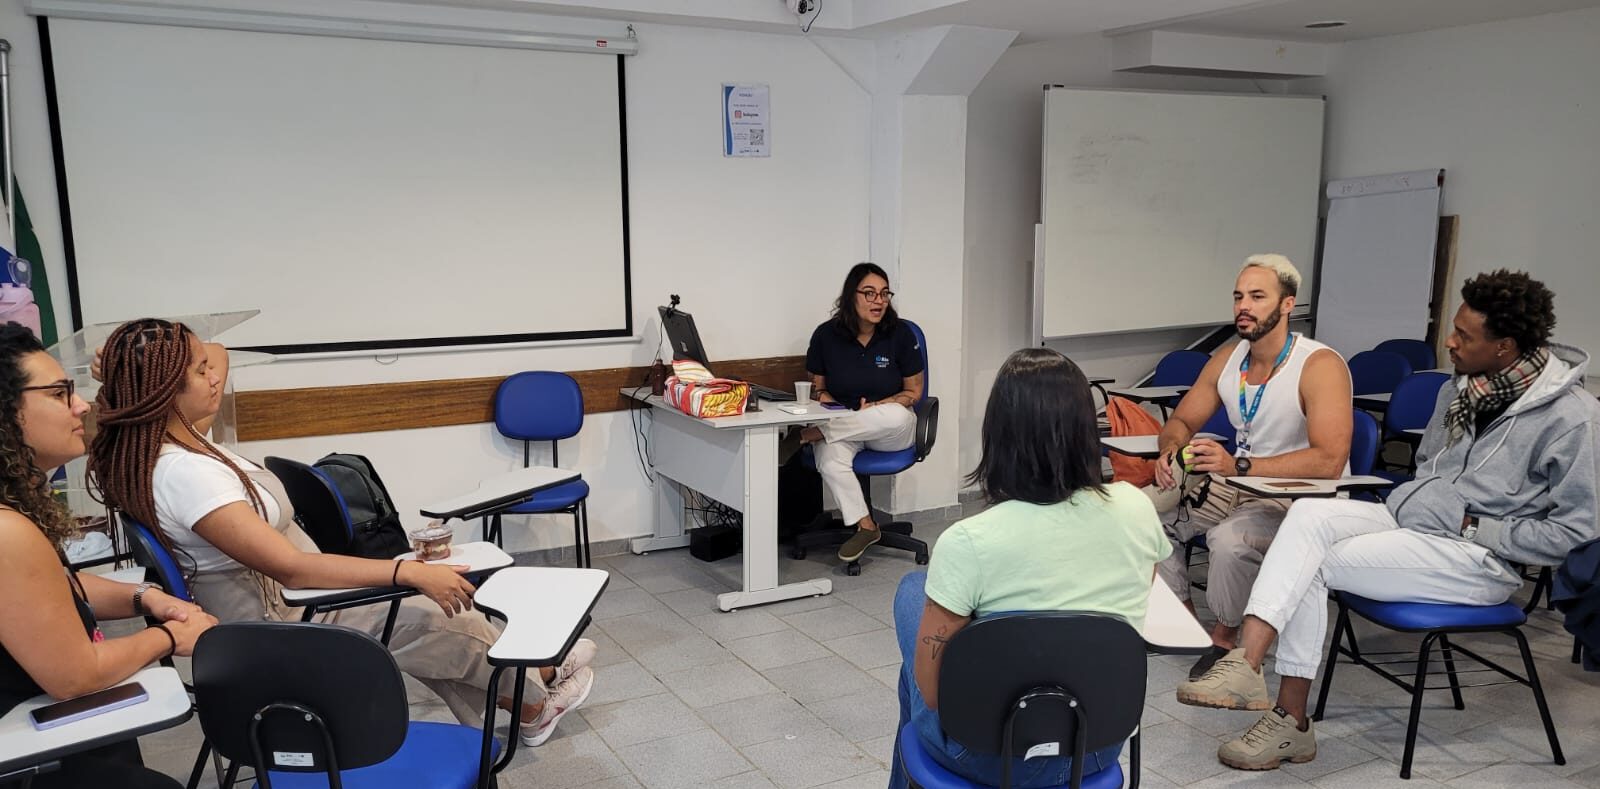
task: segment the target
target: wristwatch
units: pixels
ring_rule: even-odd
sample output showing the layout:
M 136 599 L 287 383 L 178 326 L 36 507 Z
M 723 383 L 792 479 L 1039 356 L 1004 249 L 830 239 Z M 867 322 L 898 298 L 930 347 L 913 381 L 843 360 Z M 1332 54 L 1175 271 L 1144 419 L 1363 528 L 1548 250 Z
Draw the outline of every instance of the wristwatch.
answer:
M 1479 520 L 1477 516 L 1468 516 L 1467 522 L 1462 529 L 1461 536 L 1465 539 L 1470 541 L 1474 539 L 1479 527 Z
M 152 588 L 164 591 L 164 589 L 158 584 L 146 581 L 136 585 L 132 597 L 133 610 L 136 615 L 148 615 L 151 613 L 143 606 L 143 595 Z
M 1237 475 L 1242 476 L 1248 476 L 1251 469 L 1252 463 L 1250 458 L 1246 457 L 1241 457 L 1236 459 L 1235 464 L 1235 470 Z

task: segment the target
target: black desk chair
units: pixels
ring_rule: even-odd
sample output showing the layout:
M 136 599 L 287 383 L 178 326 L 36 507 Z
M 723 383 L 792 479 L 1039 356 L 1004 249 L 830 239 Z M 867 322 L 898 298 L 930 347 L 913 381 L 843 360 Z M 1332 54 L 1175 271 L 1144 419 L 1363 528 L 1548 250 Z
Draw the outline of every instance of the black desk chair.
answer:
M 1087 776 L 1082 773 L 1085 754 L 1129 740 L 1129 789 L 1138 789 L 1140 766 L 1138 729 L 1144 705 L 1147 665 L 1145 641 L 1130 624 L 1109 615 L 1069 612 L 1042 612 L 998 615 L 969 624 L 950 641 L 939 676 L 939 716 L 946 734 L 974 753 L 1001 756 L 1004 766 L 999 787 L 1009 789 L 1011 760 L 1038 747 L 1073 757 L 1070 789 L 1123 787 L 1123 771 L 1115 763 Z M 923 789 L 975 789 L 980 786 L 945 769 L 925 752 L 912 722 L 899 732 L 899 755 L 913 786 Z
M 213 627 L 197 641 L 192 667 L 201 729 L 220 755 L 232 761 L 222 786 L 232 786 L 241 763 L 253 764 L 260 787 L 426 787 L 430 789 L 465 789 L 477 785 L 481 730 L 464 725 L 410 721 L 407 697 L 400 671 L 387 649 L 370 635 L 348 628 L 312 623 L 242 622 Z
M 264 459 L 264 464 L 283 484 L 295 512 L 294 519 L 323 553 L 349 554 L 354 532 L 347 509 L 337 488 L 314 467 L 286 458 L 269 456 Z

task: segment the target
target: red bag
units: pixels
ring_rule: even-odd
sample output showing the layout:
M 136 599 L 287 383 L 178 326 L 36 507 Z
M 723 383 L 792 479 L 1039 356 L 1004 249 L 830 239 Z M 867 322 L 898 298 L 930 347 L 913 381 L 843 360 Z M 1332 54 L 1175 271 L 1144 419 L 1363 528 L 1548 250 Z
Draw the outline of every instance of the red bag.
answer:
M 1150 413 L 1128 399 L 1112 396 L 1107 403 L 1106 414 L 1112 436 L 1158 435 L 1163 427 Z M 1113 472 L 1113 481 L 1127 482 L 1138 488 L 1152 484 L 1155 478 L 1154 468 L 1157 461 L 1138 458 L 1113 452 L 1110 456 Z

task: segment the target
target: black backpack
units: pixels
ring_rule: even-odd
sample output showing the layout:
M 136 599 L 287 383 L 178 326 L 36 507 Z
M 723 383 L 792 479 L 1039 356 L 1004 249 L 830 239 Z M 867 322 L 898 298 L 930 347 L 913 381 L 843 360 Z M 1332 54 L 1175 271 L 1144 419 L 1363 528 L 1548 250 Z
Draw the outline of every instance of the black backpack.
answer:
M 410 550 L 409 541 L 388 491 L 368 459 L 356 454 L 334 453 L 321 458 L 313 465 L 330 479 L 343 499 L 354 531 L 346 554 L 361 557 L 387 560 Z

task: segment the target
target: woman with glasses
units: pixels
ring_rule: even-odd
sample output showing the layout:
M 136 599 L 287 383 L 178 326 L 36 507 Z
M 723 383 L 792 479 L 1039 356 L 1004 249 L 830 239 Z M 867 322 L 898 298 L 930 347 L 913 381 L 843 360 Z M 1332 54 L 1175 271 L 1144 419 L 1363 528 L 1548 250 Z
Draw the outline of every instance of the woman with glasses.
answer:
M 98 432 L 92 443 L 88 474 L 109 505 L 147 525 L 184 570 L 196 600 L 225 621 L 252 620 L 299 621 L 301 611 L 284 603 L 281 588 L 413 587 L 422 595 L 403 598 L 388 646 L 400 668 L 436 693 L 463 724 L 479 725 L 491 672 L 486 653 L 502 630 L 470 607 L 474 588 L 454 567 L 415 561 L 389 561 L 322 553 L 294 521 L 294 510 L 280 481 L 259 465 L 204 438 L 218 411 L 224 378 L 222 346 L 205 346 L 184 324 L 146 318 L 124 324 L 109 336 L 97 369 L 103 385 L 97 398 Z M 583 703 L 594 683 L 594 673 L 587 665 L 597 652 L 594 642 L 580 638 L 562 665 L 529 675 L 519 734 L 528 746 L 543 745 L 563 716 Z M 383 629 L 388 606 L 370 605 L 324 614 L 317 619 L 377 634 Z M 500 687 L 499 706 L 510 709 L 512 688 Z
M 913 331 L 902 323 L 893 307 L 886 271 L 871 262 L 856 264 L 847 275 L 831 318 L 814 329 L 806 358 L 814 395 L 820 402 L 852 409 L 853 413 L 804 429 L 786 442 L 785 453 L 791 456 L 801 443 L 813 444 L 817 470 L 840 507 L 844 523 L 857 526 L 857 533 L 840 547 L 838 555 L 841 561 L 854 561 L 880 539 L 879 527 L 872 518 L 853 468 L 854 457 L 863 449 L 888 452 L 904 450 L 913 444 L 916 424 L 914 408 L 921 399 L 924 385 L 922 353 Z
M 70 571 L 61 545 L 77 533 L 72 514 L 49 492 L 48 473 L 85 453 L 83 416 L 90 410 L 59 363 L 46 352 L 30 330 L 15 323 L 0 324 L 0 508 L 0 599 L 7 603 L 0 607 L 0 715 L 42 692 L 63 700 L 118 685 L 155 660 L 174 655 L 189 656 L 198 637 L 217 619 L 153 586 L 116 583 L 97 575 Z M 143 767 L 136 742 L 128 740 L 59 759 L 61 768 L 32 777 L 34 788 L 129 786 L 137 789 L 176 788 L 179 783 Z M 124 636 L 108 638 L 98 628 L 96 616 L 117 619 L 148 615 L 158 623 Z

